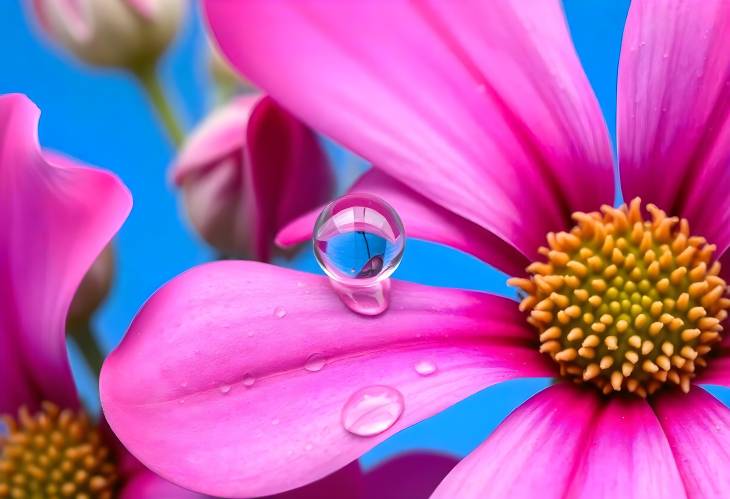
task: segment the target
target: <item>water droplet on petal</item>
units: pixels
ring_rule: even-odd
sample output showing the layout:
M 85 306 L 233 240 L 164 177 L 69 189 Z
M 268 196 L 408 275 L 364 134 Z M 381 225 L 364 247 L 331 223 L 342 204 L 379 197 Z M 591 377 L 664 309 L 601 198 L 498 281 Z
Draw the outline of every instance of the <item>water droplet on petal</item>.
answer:
M 231 385 L 224 385 L 220 387 L 220 392 L 225 395 L 226 394 L 228 394 L 231 390 Z
M 352 394 L 342 409 L 341 422 L 344 428 L 351 433 L 360 436 L 372 436 L 380 434 L 392 426 L 400 417 L 404 409 L 404 402 L 403 395 L 393 387 L 382 385 L 373 385 L 361 389 Z
M 312 450 L 313 447 L 311 443 L 309 443 L 305 445 L 304 449 L 305 451 L 309 451 Z
M 341 283 L 356 286 L 367 286 L 383 280 L 390 276 L 401 262 L 405 246 L 405 236 L 403 224 L 395 210 L 381 198 L 368 194 L 358 193 L 344 196 L 330 203 L 321 213 L 315 225 L 313 235 L 314 252 L 318 262 L 327 275 Z
M 277 418 L 273 418 L 275 419 L 272 419 L 271 424 L 275 426 L 279 424 L 280 422 L 281 421 Z
M 274 313 L 275 317 L 279 318 L 279 319 L 283 318 L 287 315 L 287 311 L 282 307 L 281 306 L 277 306 L 276 308 L 275 306 Z
M 314 353 L 308 357 L 305 363 L 304 367 L 307 371 L 314 372 L 320 371 L 327 363 L 327 359 L 323 354 L 319 353 Z
M 424 360 L 418 362 L 414 367 L 417 373 L 422 376 L 428 376 L 436 372 L 437 366 L 431 361 Z
M 244 386 L 249 387 L 253 386 L 255 382 L 255 378 L 250 374 L 246 374 L 243 379 L 242 381 L 244 385 Z

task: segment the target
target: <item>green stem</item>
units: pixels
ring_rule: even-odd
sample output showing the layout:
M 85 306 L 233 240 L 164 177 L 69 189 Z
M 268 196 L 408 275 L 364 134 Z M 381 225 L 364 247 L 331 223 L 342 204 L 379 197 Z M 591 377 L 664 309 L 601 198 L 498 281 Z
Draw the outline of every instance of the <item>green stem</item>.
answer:
M 86 361 L 88 366 L 92 371 L 97 379 L 100 373 L 102 364 L 104 360 L 104 356 L 95 339 L 93 328 L 88 320 L 68 325 L 68 332 L 75 342 L 81 351 Z
M 174 145 L 179 148 L 185 137 L 185 135 L 179 121 L 162 85 L 155 65 L 144 65 L 133 71 L 133 73 L 142 86 L 150 101 L 157 115 Z

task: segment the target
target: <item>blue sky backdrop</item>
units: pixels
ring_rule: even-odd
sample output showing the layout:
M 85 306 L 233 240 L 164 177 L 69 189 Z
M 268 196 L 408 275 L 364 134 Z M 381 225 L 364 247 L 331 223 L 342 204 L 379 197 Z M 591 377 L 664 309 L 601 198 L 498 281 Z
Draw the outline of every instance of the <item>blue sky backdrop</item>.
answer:
M 116 239 L 119 270 L 112 296 L 96 319 L 103 348 L 108 351 L 118 343 L 137 309 L 159 286 L 182 271 L 211 259 L 213 254 L 193 235 L 180 215 L 175 193 L 167 180 L 167 168 L 174 155 L 144 96 L 131 78 L 121 72 L 95 70 L 78 64 L 40 37 L 26 11 L 26 1 L 4 0 L 0 2 L 0 61 L 0 93 L 25 92 L 41 109 L 40 138 L 43 145 L 116 172 L 134 193 L 134 211 Z M 428 421 L 412 427 L 377 447 L 363 459 L 368 466 L 387 456 L 413 448 L 430 448 L 463 455 L 478 445 L 513 408 L 547 384 L 543 381 L 513 381 L 485 390 Z M 566 12 L 577 50 L 602 107 L 611 133 L 615 137 L 616 74 L 622 33 L 629 0 L 567 0 Z M 189 129 L 209 111 L 213 98 L 205 63 L 206 46 L 199 9 L 196 4 L 162 67 L 165 82 Z M 477 289 L 509 294 L 504 275 L 470 257 L 444 247 L 410 240 L 396 277 L 428 284 Z M 74 366 L 85 398 L 95 404 L 95 388 L 74 354 Z M 356 159 L 329 143 L 328 147 L 343 177 Z M 320 272 L 309 250 L 288 264 L 306 271 Z

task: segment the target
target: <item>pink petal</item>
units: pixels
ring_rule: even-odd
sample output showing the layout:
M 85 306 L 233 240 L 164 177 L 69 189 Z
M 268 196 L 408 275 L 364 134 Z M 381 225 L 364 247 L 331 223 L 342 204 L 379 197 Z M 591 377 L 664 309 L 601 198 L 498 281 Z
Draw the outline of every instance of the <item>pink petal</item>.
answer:
M 668 443 L 661 426 L 650 405 L 644 400 L 637 397 L 625 398 L 617 396 L 606 400 L 594 422 L 590 438 L 585 442 L 580 465 L 575 470 L 570 488 L 565 495 L 572 498 L 614 497 L 629 498 L 676 498 L 684 496 L 684 487 Z
M 327 278 L 257 263 L 228 261 L 196 267 L 166 285 L 146 303 L 119 347 L 108 358 L 101 374 L 101 400 L 109 423 L 126 447 L 146 465 L 173 482 L 214 495 L 252 496 L 276 493 L 314 481 L 347 464 L 389 436 L 494 383 L 515 377 L 550 376 L 554 367 L 536 352 L 536 338 L 513 301 L 481 293 L 393 282 L 391 310 L 376 319 L 360 316 L 347 310 L 330 287 Z M 374 437 L 358 437 L 345 430 L 340 422 L 343 406 L 356 391 L 372 385 L 385 385 L 398 390 L 405 400 L 405 409 L 395 425 Z M 423 362 L 434 363 L 437 372 L 419 376 L 415 366 Z
M 453 468 L 459 462 L 456 458 L 445 455 L 424 452 L 418 453 L 414 452 L 398 456 L 382 463 L 366 474 L 366 498 L 377 499 L 428 499 L 441 481 Z
M 730 244 L 730 197 L 726 193 L 730 180 L 730 78 L 730 3 L 720 0 L 709 0 L 695 3 L 678 0 L 632 2 L 624 34 L 619 73 L 618 98 L 618 137 L 621 174 L 624 196 L 629 199 L 639 195 L 673 214 L 687 217 L 693 230 L 717 244 L 721 254 Z
M 572 478 L 574 468 L 579 464 L 584 444 L 589 435 L 592 420 L 599 414 L 600 400 L 593 389 L 582 390 L 564 383 L 549 387 L 533 397 L 513 412 L 492 434 L 488 439 L 456 466 L 434 493 L 433 498 L 482 497 L 532 498 L 539 490 L 541 498 L 563 497 Z
M 727 464 L 730 459 L 730 410 L 704 390 L 695 387 L 686 395 L 676 392 L 662 394 L 653 404 L 675 457 L 688 497 L 730 497 L 730 475 L 727 471 Z
M 522 275 L 529 261 L 511 246 L 478 225 L 453 213 L 414 191 L 402 183 L 378 169 L 371 169 L 362 175 L 348 192 L 366 192 L 378 195 L 392 205 L 399 214 L 405 226 L 407 236 L 439 243 L 467 252 L 495 266 L 509 275 Z M 317 209 L 297 219 L 285 227 L 277 237 L 277 244 L 288 246 L 300 243 L 311 239 L 313 226 L 322 208 Z
M 427 198 L 484 227 L 532 258 L 549 230 L 565 228 L 570 211 L 594 209 L 613 200 L 612 160 L 609 141 L 600 111 L 572 45 L 560 2 L 489 2 L 331 2 L 312 0 L 285 3 L 265 1 L 207 0 L 205 4 L 209 23 L 224 54 L 243 74 L 315 128 L 338 141 Z
M 50 160 L 43 158 L 37 139 L 38 109 L 23 95 L 0 95 L 0 301 L 3 311 L 0 315 L 0 380 L 4 380 L 0 392 L 0 412 L 15 412 L 22 403 L 34 407 L 43 399 L 71 408 L 78 403 L 67 357 L 65 338 L 65 319 L 73 295 L 82 278 L 100 252 L 120 227 L 131 208 L 131 195 L 116 177 L 106 172 L 58 161 L 56 155 Z
M 172 168 L 172 179 L 185 190 L 188 211 L 194 224 L 202 236 L 222 252 L 227 246 L 232 253 L 263 261 L 269 261 L 276 232 L 286 223 L 322 203 L 330 197 L 334 182 L 333 173 L 314 133 L 267 97 L 252 95 L 239 98 L 211 115 L 191 137 Z
M 120 492 L 120 499 L 183 499 L 204 498 L 206 496 L 184 489 L 165 480 L 148 470 L 143 470 L 132 477 L 125 482 Z
M 358 460 L 353 462 L 325 477 L 317 481 L 290 491 L 270 496 L 269 499 L 339 499 L 345 497 L 356 499 L 362 497 L 364 486 L 364 478 Z

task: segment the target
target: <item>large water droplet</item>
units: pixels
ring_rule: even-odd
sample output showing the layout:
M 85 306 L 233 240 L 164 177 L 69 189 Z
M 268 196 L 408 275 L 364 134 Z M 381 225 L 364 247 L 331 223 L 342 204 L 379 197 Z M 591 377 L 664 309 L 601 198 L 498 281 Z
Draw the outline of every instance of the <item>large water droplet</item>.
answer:
M 436 372 L 437 366 L 432 362 L 427 360 L 423 360 L 416 363 L 414 367 L 417 373 L 422 376 L 428 376 Z
M 308 357 L 305 363 L 304 367 L 307 371 L 314 372 L 320 371 L 326 364 L 327 360 L 325 356 L 320 353 L 314 353 Z
M 250 373 L 246 373 L 248 374 L 245 374 L 243 379 L 242 382 L 244 386 L 249 387 L 253 386 L 255 382 L 255 378 Z
M 280 319 L 285 317 L 287 314 L 287 310 L 280 306 L 276 306 L 274 310 L 274 316 Z
M 404 409 L 404 400 L 402 394 L 395 388 L 383 385 L 373 385 L 358 390 L 350 397 L 342 409 L 341 420 L 343 427 L 349 432 L 359 436 L 373 436 L 381 433 L 391 427 L 400 417 Z
M 368 194 L 359 193 L 344 196 L 330 203 L 321 213 L 315 225 L 313 236 L 314 250 L 318 263 L 330 277 L 344 284 L 360 286 L 373 284 L 390 276 L 398 266 L 402 258 L 405 245 L 405 235 L 403 225 L 396 211 L 386 202 L 379 197 Z

